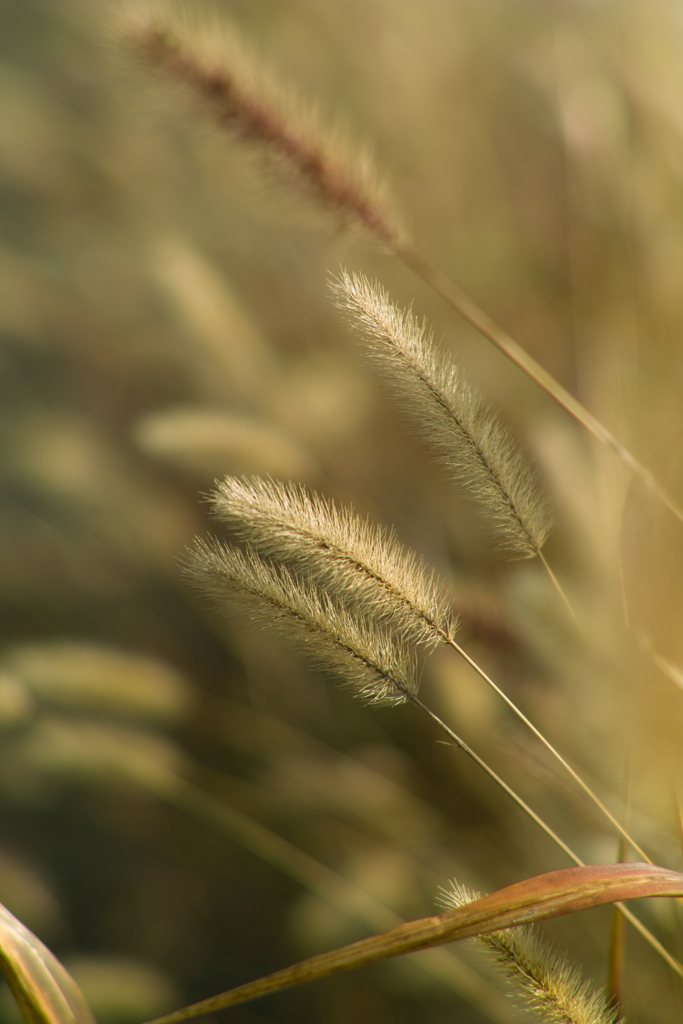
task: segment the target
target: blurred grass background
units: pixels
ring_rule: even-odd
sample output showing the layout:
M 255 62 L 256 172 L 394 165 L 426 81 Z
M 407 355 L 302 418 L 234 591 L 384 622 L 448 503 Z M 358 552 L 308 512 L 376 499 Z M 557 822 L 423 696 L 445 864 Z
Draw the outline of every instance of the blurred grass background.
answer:
M 3 651 L 0 672 L 0 899 L 62 957 L 88 995 L 101 1024 L 131 1024 L 389 925 L 391 913 L 412 917 L 432 912 L 437 888 L 451 877 L 485 891 L 565 863 L 557 850 L 411 709 L 365 709 L 261 634 L 232 630 L 191 594 L 177 561 L 194 535 L 212 529 L 201 496 L 226 471 L 296 479 L 391 525 L 450 581 L 466 647 L 594 782 L 659 863 L 680 867 L 675 785 L 680 779 L 683 531 L 534 386 L 407 272 L 366 240 L 341 231 L 205 120 L 181 92 L 116 51 L 107 0 L 1 0 L 0 5 L 0 474 L 0 597 Z M 683 372 L 683 24 L 676 4 L 663 0 L 421 0 L 223 0 L 214 4 L 280 72 L 370 140 L 408 215 L 418 247 L 463 286 L 642 459 L 680 500 Z M 327 298 L 327 278 L 341 263 L 380 279 L 396 301 L 426 315 L 467 374 L 529 447 L 556 510 L 557 527 L 546 551 L 586 626 L 586 639 L 576 637 L 539 566 L 500 561 L 480 526 L 391 403 Z M 465 945 L 434 967 L 388 964 L 230 1012 L 234 1021 L 502 1022 L 513 1018 L 497 982 Z M 423 669 L 428 700 L 590 861 L 615 859 L 618 845 L 527 736 L 454 656 L 438 653 Z M 628 1015 L 662 1023 L 682 1019 L 680 991 L 649 949 L 629 935 L 624 996 Z M 606 909 L 547 926 L 601 985 L 605 978 L 611 913 Z M 654 903 L 641 911 L 672 952 L 683 957 L 679 908 Z M 649 642 L 669 667 L 662 673 L 644 651 Z

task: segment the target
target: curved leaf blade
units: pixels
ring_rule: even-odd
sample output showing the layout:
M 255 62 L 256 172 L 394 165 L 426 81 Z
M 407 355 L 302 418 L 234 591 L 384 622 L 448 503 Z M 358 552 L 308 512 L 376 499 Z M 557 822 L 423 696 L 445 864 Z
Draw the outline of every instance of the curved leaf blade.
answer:
M 0 967 L 17 1002 L 27 1024 L 95 1024 L 95 1020 L 78 986 L 58 960 L 42 942 L 0 903 Z
M 658 896 L 683 897 L 683 874 L 644 863 L 591 865 L 548 872 L 514 884 L 444 914 L 409 922 L 383 933 L 307 959 L 287 968 L 156 1019 L 148 1024 L 175 1024 L 220 1009 L 236 1005 L 306 982 L 407 953 L 488 932 L 629 899 Z

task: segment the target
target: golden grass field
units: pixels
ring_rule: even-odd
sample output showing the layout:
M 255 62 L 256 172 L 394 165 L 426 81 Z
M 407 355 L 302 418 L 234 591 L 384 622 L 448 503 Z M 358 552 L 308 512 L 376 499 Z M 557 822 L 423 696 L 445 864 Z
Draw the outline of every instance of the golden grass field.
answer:
M 182 564 L 195 536 L 231 536 L 211 515 L 206 495 L 226 473 L 295 481 L 391 529 L 445 580 L 463 646 L 575 766 L 658 865 L 681 867 L 683 680 L 683 521 L 384 246 L 299 184 L 282 163 L 216 121 L 196 97 L 121 41 L 120 7 L 114 0 L 0 0 L 0 603 L 3 652 L 0 667 L 0 900 L 55 951 L 82 987 L 100 1024 L 134 1024 L 335 946 L 433 912 L 438 890 L 453 878 L 483 893 L 570 862 L 531 821 L 412 706 L 367 708 L 266 631 L 217 611 L 183 576 Z M 598 419 L 683 505 L 683 22 L 676 4 L 662 0 L 218 0 L 210 6 L 192 3 L 221 49 L 234 25 L 265 66 L 372 151 L 419 252 L 463 289 Z M 331 297 L 329 282 L 343 268 L 379 281 L 400 309 L 412 308 L 528 454 L 556 523 L 543 551 L 579 621 L 578 628 L 537 559 L 509 559 L 397 403 Z M 313 984 L 224 1014 L 236 1022 L 503 1024 L 525 1018 L 478 950 L 462 942 L 429 965 L 420 954 Z M 454 652 L 440 648 L 420 663 L 421 695 L 589 864 L 618 860 L 620 838 L 521 724 Z M 682 984 L 651 948 L 627 926 L 621 992 L 627 1020 L 666 1024 L 683 1018 Z M 601 987 L 608 977 L 613 910 L 603 908 L 549 922 L 543 929 Z M 633 908 L 673 956 L 683 960 L 682 907 L 654 899 Z

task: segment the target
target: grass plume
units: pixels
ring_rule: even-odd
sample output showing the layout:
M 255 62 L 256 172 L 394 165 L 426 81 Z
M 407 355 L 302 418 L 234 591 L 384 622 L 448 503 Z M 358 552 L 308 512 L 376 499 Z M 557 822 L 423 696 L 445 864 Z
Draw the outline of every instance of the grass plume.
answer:
M 575 853 L 490 766 L 419 698 L 414 659 L 403 644 L 375 618 L 355 614 L 315 586 L 292 575 L 285 566 L 264 561 L 252 548 L 245 552 L 214 539 L 207 541 L 197 539 L 185 563 L 186 572 L 203 592 L 276 630 L 318 667 L 340 675 L 345 684 L 359 696 L 371 703 L 395 705 L 409 700 L 431 719 L 456 745 L 482 768 L 553 841 L 579 866 L 583 863 Z
M 261 472 L 313 480 L 319 472 L 314 460 L 304 446 L 260 418 L 212 407 L 208 406 L 168 408 L 151 412 L 141 418 L 135 426 L 134 439 L 143 452 L 196 476 L 212 479 L 227 472 Z
M 312 103 L 301 100 L 290 86 L 276 79 L 224 19 L 212 26 L 202 26 L 188 16 L 146 5 L 134 5 L 122 22 L 120 32 L 129 49 L 193 93 L 218 124 L 259 149 L 267 159 L 275 159 L 285 173 L 299 181 L 313 198 L 348 222 L 356 222 L 393 249 L 404 243 L 405 234 L 386 187 L 366 146 L 352 144 L 339 126 L 331 128 Z
M 449 472 L 461 483 L 505 548 L 518 557 L 532 557 L 539 554 L 552 525 L 549 511 L 537 491 L 532 470 L 522 453 L 514 446 L 510 434 L 486 407 L 452 362 L 436 350 L 431 337 L 410 311 L 402 311 L 391 303 L 385 291 L 360 275 L 344 272 L 332 286 L 338 306 L 369 343 L 373 356 Z
M 219 483 L 211 498 L 214 514 L 233 529 L 237 536 L 263 554 L 289 564 L 308 575 L 315 586 L 341 604 L 348 603 L 361 609 L 368 619 L 382 623 L 401 636 L 403 642 L 417 642 L 431 649 L 443 642 L 452 647 L 525 724 L 619 832 L 646 861 L 650 859 L 599 798 L 542 733 L 455 640 L 456 625 L 449 613 L 447 598 L 435 577 L 415 554 L 404 550 L 393 535 L 316 494 L 310 495 L 301 485 L 264 480 L 229 477 Z
M 363 699 L 373 703 L 400 704 L 418 691 L 418 687 L 413 660 L 406 648 L 387 632 L 376 625 L 364 622 L 336 604 L 325 594 L 291 575 L 283 565 L 276 568 L 252 551 L 244 552 L 215 540 L 205 541 L 198 539 L 186 562 L 186 570 L 201 590 L 220 602 L 238 608 L 263 624 L 276 629 L 315 665 L 340 675 L 346 685 Z
M 203 24 L 185 12 L 173 12 L 163 6 L 136 0 L 119 19 L 118 31 L 121 42 L 152 68 L 156 68 L 189 90 L 220 126 L 252 144 L 303 185 L 314 201 L 339 215 L 344 222 L 357 224 L 382 243 L 492 344 L 547 393 L 588 432 L 616 455 L 656 498 L 683 523 L 683 509 L 653 474 L 581 403 L 464 292 L 414 247 L 397 208 L 368 148 L 350 143 L 347 132 L 331 127 L 310 101 L 304 102 L 289 85 L 277 80 L 263 61 L 252 55 L 237 33 L 221 19 L 214 25 Z
M 310 495 L 301 485 L 264 480 L 228 477 L 219 483 L 211 499 L 216 516 L 231 526 L 238 536 L 263 553 L 285 561 L 310 574 L 333 598 L 348 599 L 367 610 L 375 619 L 386 622 L 401 632 L 403 638 L 431 647 L 454 636 L 456 625 L 449 611 L 447 599 L 433 572 L 429 572 L 420 557 L 402 548 L 395 535 L 314 493 Z
M 221 603 L 231 605 L 279 632 L 314 664 L 341 677 L 342 681 L 360 697 L 370 703 L 395 705 L 409 700 L 431 719 L 456 745 L 482 768 L 576 865 L 584 863 L 567 843 L 470 747 L 419 698 L 415 661 L 408 648 L 378 621 L 359 615 L 337 603 L 326 593 L 292 575 L 285 565 L 268 563 L 251 549 L 244 552 L 214 539 L 207 542 L 198 538 L 185 563 L 185 569 L 200 589 Z M 677 972 L 683 974 L 683 968 L 628 909 L 619 903 L 620 911 Z
M 618 1013 L 610 1007 L 604 995 L 583 979 L 579 970 L 540 936 L 536 929 L 527 925 L 479 935 L 476 940 L 515 987 L 528 1006 L 537 1012 L 546 1024 L 617 1024 Z M 438 901 L 445 909 L 456 909 L 480 897 L 454 882 L 449 890 L 443 890 Z
M 395 705 L 409 700 L 423 711 L 465 753 L 480 766 L 555 843 L 578 865 L 584 863 L 574 852 L 487 763 L 427 706 L 417 697 L 418 685 L 414 659 L 405 646 L 373 619 L 358 616 L 336 603 L 324 592 L 292 575 L 285 566 L 264 561 L 251 548 L 245 552 L 214 539 L 207 541 L 198 538 L 185 563 L 186 572 L 202 591 L 224 605 L 229 605 L 264 625 L 276 630 L 314 665 L 341 677 L 344 684 L 364 700 L 374 704 Z

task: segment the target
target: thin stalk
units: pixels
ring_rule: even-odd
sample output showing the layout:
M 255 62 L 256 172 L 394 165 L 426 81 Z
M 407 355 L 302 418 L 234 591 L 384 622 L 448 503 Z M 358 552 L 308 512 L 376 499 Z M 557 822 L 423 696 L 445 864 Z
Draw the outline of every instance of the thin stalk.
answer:
M 621 1010 L 624 954 L 624 917 L 615 910 L 613 916 L 608 965 L 608 974 L 607 991 L 610 1004 L 617 1011 Z M 622 863 L 626 861 L 627 851 L 625 841 L 622 836 L 619 844 L 618 861 Z
M 447 642 L 470 666 L 504 701 L 517 716 L 532 732 L 607 818 L 620 834 L 647 863 L 652 864 L 652 860 L 619 822 L 590 787 L 562 756 L 550 742 L 505 693 L 466 652 L 453 638 L 445 638 Z
M 481 767 L 546 834 L 554 841 L 577 866 L 585 866 L 584 862 L 574 852 L 526 802 L 478 755 L 448 726 L 437 715 L 414 694 L 406 694 L 410 700 L 432 719 L 454 742 L 457 746 Z
M 541 550 L 538 549 L 537 554 L 546 571 L 579 631 L 583 634 L 583 628 L 578 618 L 561 585 L 552 570 Z
M 510 787 L 452 730 L 426 705 L 415 694 L 406 694 L 408 698 L 430 717 L 446 734 L 492 778 L 563 851 L 579 867 L 586 866 L 584 861 L 536 814 L 514 790 Z M 629 921 L 651 946 L 679 976 L 683 978 L 683 967 L 665 948 L 642 922 L 621 902 L 615 902 L 614 906 L 619 909 L 624 918 Z M 648 858 L 648 863 L 653 863 Z
M 680 798 L 677 792 L 675 792 L 677 822 L 679 843 L 682 856 L 683 856 L 683 807 L 682 809 Z
M 635 928 L 648 943 L 667 963 L 677 975 L 683 978 L 683 966 L 665 948 L 642 922 L 621 902 L 615 902 L 614 906 L 619 909 L 624 918 Z
M 399 258 L 503 354 L 540 386 L 579 423 L 600 442 L 613 451 L 617 456 L 678 519 L 683 523 L 683 510 L 646 467 L 608 431 L 596 417 L 591 413 L 546 370 L 482 310 L 452 281 L 411 246 L 395 244 L 392 248 L 393 253 Z

